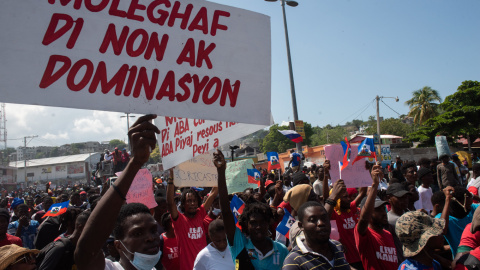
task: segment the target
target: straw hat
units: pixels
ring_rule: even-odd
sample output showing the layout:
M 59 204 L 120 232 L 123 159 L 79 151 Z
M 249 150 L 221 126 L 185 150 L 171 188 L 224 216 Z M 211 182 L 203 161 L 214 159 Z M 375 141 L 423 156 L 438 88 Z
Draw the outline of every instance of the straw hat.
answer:
M 8 245 L 1 247 L 0 248 L 0 270 L 2 270 L 6 269 L 9 265 L 13 263 L 21 256 L 28 253 L 38 254 L 40 251 L 36 249 L 32 249 L 32 250 L 18 246 L 14 244 L 10 244 L 12 245 Z

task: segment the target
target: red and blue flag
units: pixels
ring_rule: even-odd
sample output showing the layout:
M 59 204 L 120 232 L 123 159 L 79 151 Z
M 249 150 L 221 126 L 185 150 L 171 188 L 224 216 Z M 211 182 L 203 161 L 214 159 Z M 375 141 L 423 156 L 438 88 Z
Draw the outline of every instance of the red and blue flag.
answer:
M 237 227 L 241 228 L 238 222 L 240 215 L 242 214 L 245 207 L 243 200 L 242 200 L 236 195 L 234 195 L 230 203 L 230 207 L 233 214 L 234 215 L 235 223 L 237 226 Z
M 280 169 L 281 167 L 280 162 L 279 164 L 279 160 L 278 153 L 276 152 L 267 152 L 268 165 L 268 169 L 269 171 L 275 169 Z
M 354 160 L 353 159 L 352 165 L 357 161 L 364 158 L 375 158 L 376 161 L 376 155 L 373 138 L 367 138 L 359 145 L 358 149 L 358 153 Z
M 295 223 L 295 218 L 290 214 L 288 210 L 284 208 L 284 211 L 285 213 L 282 220 L 278 225 L 276 229 L 279 233 L 283 235 L 287 238 L 289 238 L 289 231 L 294 223 Z
M 351 146 L 346 136 L 345 138 L 345 142 L 341 141 L 341 143 L 343 150 L 343 160 L 340 162 L 339 162 L 341 170 L 345 169 L 348 165 L 350 161 L 351 151 Z
M 278 131 L 289 139 L 293 142 L 298 143 L 303 142 L 303 139 L 301 135 L 295 131 L 293 130 L 278 130 Z
M 260 182 L 261 174 L 259 173 L 261 172 L 256 169 L 247 169 L 248 179 L 248 183 L 259 184 Z
M 52 217 L 57 216 L 59 216 L 66 212 L 70 201 L 66 201 L 66 202 L 59 203 L 51 205 L 51 206 L 48 210 L 43 217 L 52 216 Z

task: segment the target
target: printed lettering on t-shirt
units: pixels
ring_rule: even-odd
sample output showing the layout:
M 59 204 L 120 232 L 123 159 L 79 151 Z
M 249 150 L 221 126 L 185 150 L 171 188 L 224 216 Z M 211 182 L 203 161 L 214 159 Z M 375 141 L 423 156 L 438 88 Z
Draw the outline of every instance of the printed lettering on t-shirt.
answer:
M 200 239 L 203 235 L 203 231 L 202 227 L 199 227 L 195 228 L 189 228 L 188 238 L 193 239 Z
M 168 249 L 171 251 L 169 253 L 171 254 L 168 254 L 168 259 L 171 259 L 169 260 L 173 259 L 178 258 L 178 247 L 173 247 Z
M 344 219 L 344 223 L 343 225 L 344 229 L 351 229 L 355 228 L 356 223 L 355 222 L 353 219 L 353 217 L 349 217 L 349 218 Z
M 273 264 L 276 265 L 280 265 L 280 254 L 279 252 L 275 252 L 273 255 Z M 283 262 L 282 263 L 283 265 Z
M 394 262 L 397 263 L 398 261 L 398 259 L 396 253 L 396 249 L 397 248 L 393 247 L 380 246 L 380 251 L 376 251 L 376 255 L 377 259 L 390 262 Z

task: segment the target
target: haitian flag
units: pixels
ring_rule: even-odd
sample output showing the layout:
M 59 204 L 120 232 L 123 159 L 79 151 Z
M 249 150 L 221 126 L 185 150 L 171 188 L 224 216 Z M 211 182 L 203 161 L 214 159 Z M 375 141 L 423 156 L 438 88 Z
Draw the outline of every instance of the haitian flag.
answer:
M 343 150 L 344 155 L 343 158 L 342 162 L 339 162 L 339 163 L 341 170 L 345 169 L 348 165 L 350 161 L 351 151 L 351 146 L 346 136 L 345 138 L 345 142 L 341 141 L 341 143 Z
M 248 183 L 259 184 L 260 182 L 260 178 L 261 176 L 260 171 L 259 171 L 256 169 L 247 169 L 248 179 Z
M 278 225 L 276 229 L 279 233 L 283 235 L 287 238 L 289 238 L 289 231 L 291 227 L 295 221 L 294 217 L 290 214 L 288 210 L 284 208 L 284 211 L 285 213 L 282 220 Z
M 275 169 L 280 169 L 281 167 L 279 161 L 278 153 L 276 152 L 267 152 L 268 165 L 268 169 L 269 171 Z
M 235 223 L 241 230 L 241 226 L 238 223 L 239 216 L 242 214 L 245 207 L 245 205 L 243 201 L 236 195 L 234 195 L 231 201 L 230 206 L 232 212 L 234 215 Z
M 60 203 L 59 203 L 51 205 L 51 206 L 48 210 L 43 217 L 52 216 L 52 217 L 56 216 L 60 216 L 62 214 L 66 212 L 69 205 L 69 201 L 64 202 Z
M 301 135 L 295 131 L 293 130 L 278 130 L 278 131 L 289 139 L 293 142 L 298 143 L 303 142 L 303 139 Z
M 375 158 L 376 161 L 376 154 L 374 145 L 373 138 L 367 138 L 359 145 L 358 149 L 358 153 L 354 160 L 353 159 L 352 165 L 357 161 L 364 158 Z

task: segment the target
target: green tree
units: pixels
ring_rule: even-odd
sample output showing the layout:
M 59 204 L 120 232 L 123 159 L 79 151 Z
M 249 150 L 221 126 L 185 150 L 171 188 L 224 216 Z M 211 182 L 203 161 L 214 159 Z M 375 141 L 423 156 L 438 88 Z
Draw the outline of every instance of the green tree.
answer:
M 401 119 L 391 118 L 384 120 L 380 122 L 380 130 L 382 134 L 387 134 L 392 135 L 401 136 L 405 138 L 407 135 L 414 131 L 414 129 L 413 125 L 408 125 L 410 124 L 403 123 Z M 376 128 L 376 123 L 375 125 L 371 125 L 366 129 L 366 133 L 368 134 L 372 134 L 376 133 L 377 129 Z
M 110 147 L 114 148 L 117 147 L 121 150 L 122 149 L 127 147 L 127 145 L 123 140 L 115 139 L 111 139 L 109 143 Z
M 41 152 L 37 152 L 35 156 L 35 159 L 38 159 L 45 158 L 45 153 Z
M 59 155 L 59 149 L 58 147 L 54 147 L 50 153 L 50 157 L 58 157 Z
M 419 141 L 426 145 L 433 145 L 435 135 L 444 135 L 451 140 L 461 136 L 469 140 L 469 144 L 480 136 L 479 130 L 480 126 L 480 82 L 476 81 L 463 81 L 454 94 L 447 96 L 440 106 L 442 114 L 428 120 L 421 126 L 419 130 L 409 135 L 408 140 L 413 141 Z
M 265 152 L 277 152 L 282 153 L 291 148 L 295 148 L 296 144 L 291 141 L 285 136 L 281 134 L 278 130 L 286 130 L 290 129 L 286 126 L 280 126 L 276 124 L 270 127 L 268 135 L 266 135 L 260 143 L 260 151 Z
M 340 143 L 340 141 L 344 141 L 344 138 L 349 135 L 348 131 L 344 127 L 340 126 L 333 127 L 330 125 L 328 125 L 323 128 L 321 128 L 315 129 L 316 133 L 311 136 L 312 145 L 314 146 L 318 145 L 329 144 Z
M 159 147 L 157 143 L 155 148 L 150 155 L 149 163 L 159 163 L 161 160 L 160 152 L 159 151 Z
M 407 116 L 414 117 L 414 123 L 420 125 L 429 119 L 438 115 L 439 113 L 438 106 L 439 104 L 434 102 L 442 102 L 439 94 L 437 90 L 435 90 L 428 86 L 412 92 L 413 97 L 404 103 L 409 106 L 410 111 Z
M 71 150 L 68 152 L 73 155 L 80 154 L 80 151 L 76 144 L 71 144 Z

